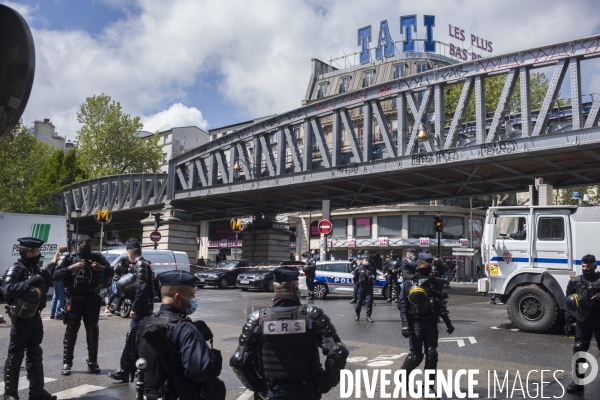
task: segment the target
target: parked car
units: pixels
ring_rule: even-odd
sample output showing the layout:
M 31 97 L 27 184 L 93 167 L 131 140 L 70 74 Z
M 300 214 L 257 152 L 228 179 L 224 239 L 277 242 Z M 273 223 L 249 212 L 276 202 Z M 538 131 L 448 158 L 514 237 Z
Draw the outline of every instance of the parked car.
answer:
M 347 261 L 321 261 L 317 263 L 314 290 L 314 298 L 323 299 L 329 294 L 341 294 L 352 295 L 354 287 L 353 276 L 350 268 L 351 262 Z M 378 269 L 376 278 L 374 282 L 374 295 L 381 295 L 385 297 L 388 289 L 386 280 L 382 272 Z M 306 294 L 307 290 L 306 283 L 306 276 L 302 273 L 299 278 L 299 286 L 301 293 Z
M 245 260 L 226 260 L 218 263 L 214 268 L 206 269 L 196 273 L 198 280 L 196 285 L 198 288 L 202 288 L 206 285 L 211 286 L 216 286 L 221 289 L 224 289 L 230 286 L 234 286 L 236 284 L 236 280 L 239 274 L 252 268 L 257 264 L 253 262 Z
M 142 252 L 143 257 L 150 262 L 155 274 L 171 270 L 180 270 L 190 272 L 190 263 L 186 252 L 169 250 L 153 249 L 143 249 Z M 120 249 L 112 249 L 110 250 L 102 251 L 102 255 L 111 263 L 120 255 L 127 251 Z
M 236 283 L 236 286 L 240 288 L 244 291 L 250 289 L 259 289 L 272 292 L 274 291 L 273 286 L 273 270 L 281 266 L 289 266 L 300 267 L 304 265 L 304 263 L 299 261 L 269 261 L 267 262 L 263 262 L 257 265 L 257 268 L 253 268 L 243 272 L 238 275 Z

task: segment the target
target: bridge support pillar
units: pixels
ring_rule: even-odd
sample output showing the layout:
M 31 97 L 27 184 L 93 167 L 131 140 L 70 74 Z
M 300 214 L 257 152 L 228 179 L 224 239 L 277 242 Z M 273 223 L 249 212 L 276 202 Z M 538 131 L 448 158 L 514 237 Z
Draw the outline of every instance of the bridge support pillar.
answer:
M 267 220 L 262 221 L 254 221 L 253 225 L 248 226 L 242 233 L 243 239 L 242 258 L 259 262 L 270 260 L 290 260 L 290 235 L 292 234 L 287 225 Z
M 162 220 L 161 225 L 158 230 L 162 236 L 158 244 L 158 249 L 165 249 L 176 251 L 182 251 L 187 253 L 191 265 L 196 265 L 197 261 L 198 245 L 196 239 L 198 235 L 198 222 L 193 220 L 192 215 L 184 210 L 167 206 L 160 211 Z M 143 228 L 143 245 L 148 246 L 154 244 L 150 239 L 150 233 L 154 231 L 154 217 L 151 216 L 141 221 Z M 148 249 L 153 247 L 144 247 Z

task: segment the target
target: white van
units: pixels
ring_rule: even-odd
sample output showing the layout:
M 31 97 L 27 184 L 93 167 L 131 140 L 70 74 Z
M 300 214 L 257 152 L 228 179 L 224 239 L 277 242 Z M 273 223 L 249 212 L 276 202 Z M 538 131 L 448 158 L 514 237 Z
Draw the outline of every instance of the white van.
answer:
M 151 265 L 156 275 L 163 272 L 173 270 L 180 270 L 190 272 L 190 265 L 187 253 L 181 251 L 145 249 L 142 249 L 142 254 L 145 259 L 151 262 Z M 124 249 L 113 249 L 111 250 L 102 251 L 102 255 L 111 263 L 120 255 L 127 251 Z

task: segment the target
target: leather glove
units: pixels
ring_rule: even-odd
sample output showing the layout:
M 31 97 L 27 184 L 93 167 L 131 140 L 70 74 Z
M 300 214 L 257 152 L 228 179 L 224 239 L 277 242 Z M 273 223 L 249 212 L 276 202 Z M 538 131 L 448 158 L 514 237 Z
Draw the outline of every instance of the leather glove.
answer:
M 410 335 L 409 330 L 408 322 L 406 321 L 402 321 L 402 330 L 401 332 L 403 337 L 405 338 L 409 338 Z
M 566 318 L 565 322 L 564 331 L 567 338 L 570 337 L 571 323 L 571 318 L 570 316 Z
M 46 282 L 42 276 L 38 274 L 39 275 L 35 275 L 28 279 L 28 281 L 27 281 L 30 287 L 39 287 L 46 284 Z
M 452 334 L 453 333 L 455 329 L 452 324 L 448 324 L 450 325 L 447 325 L 447 332 L 448 334 Z
M 41 270 L 41 275 L 45 281 L 48 286 L 50 286 L 52 283 L 52 277 L 49 271 L 45 269 Z
M 219 376 L 221 372 L 222 368 L 223 359 L 220 350 L 214 349 L 210 349 L 210 351 L 215 357 L 215 366 L 213 371 L 212 376 Z

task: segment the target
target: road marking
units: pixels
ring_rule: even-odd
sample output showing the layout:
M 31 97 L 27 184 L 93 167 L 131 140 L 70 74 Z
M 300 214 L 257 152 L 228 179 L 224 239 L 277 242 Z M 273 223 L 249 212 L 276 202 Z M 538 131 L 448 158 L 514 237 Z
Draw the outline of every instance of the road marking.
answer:
M 465 339 L 469 340 L 471 344 L 476 344 L 477 342 L 475 338 L 473 337 L 459 337 L 457 338 L 443 338 L 439 339 L 439 342 L 452 342 L 456 341 L 458 345 L 458 347 L 464 347 L 465 345 Z
M 398 355 L 381 355 L 372 360 L 369 360 L 367 366 L 376 367 L 386 366 L 391 365 L 395 362 L 391 360 L 395 360 L 409 353 L 402 353 Z
M 254 392 L 250 391 L 251 390 L 246 390 L 243 394 L 238 397 L 237 400 L 248 400 L 254 396 Z
M 29 382 L 26 377 L 27 376 L 22 376 L 19 378 L 18 385 L 18 390 L 20 390 L 25 389 L 29 387 Z M 4 395 L 5 384 L 4 382 L 0 382 L 0 395 Z M 56 380 L 56 379 L 44 377 L 44 383 L 48 383 Z
M 365 361 L 369 358 L 367 357 L 362 357 L 358 356 L 356 357 L 351 357 L 347 358 L 346 362 L 360 362 Z
M 59 392 L 53 394 L 57 396 L 57 400 L 63 400 L 81 397 L 82 396 L 88 393 L 100 390 L 106 389 L 106 387 L 97 386 L 91 385 L 85 385 L 79 386 L 66 390 Z

